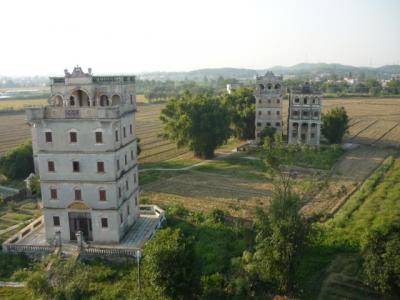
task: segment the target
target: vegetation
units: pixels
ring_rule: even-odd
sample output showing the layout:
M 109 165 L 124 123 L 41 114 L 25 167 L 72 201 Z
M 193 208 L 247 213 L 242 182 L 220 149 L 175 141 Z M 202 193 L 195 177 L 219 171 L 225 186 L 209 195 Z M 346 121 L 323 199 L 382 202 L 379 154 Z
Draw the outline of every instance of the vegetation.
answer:
M 210 158 L 214 156 L 214 150 L 219 146 L 227 142 L 230 135 L 230 120 L 228 111 L 221 103 L 218 99 L 209 96 L 205 94 L 201 95 L 193 95 L 187 92 L 180 97 L 169 100 L 165 108 L 162 110 L 160 119 L 164 124 L 165 137 L 176 142 L 178 147 L 186 146 L 193 151 L 196 157 L 205 158 Z
M 255 128 L 255 98 L 253 94 L 253 89 L 243 87 L 238 89 L 233 90 L 231 94 L 225 93 L 223 97 L 223 101 L 228 108 L 230 114 L 232 119 L 232 123 L 233 131 L 234 136 L 240 139 L 250 139 L 254 138 Z
M 146 276 L 158 296 L 165 299 L 186 299 L 194 292 L 196 281 L 194 277 L 193 262 L 193 249 L 191 243 L 187 241 L 179 229 L 175 229 L 167 228 L 157 233 L 155 238 L 148 242 L 144 249 L 145 255 L 143 260 L 143 264 Z
M 368 282 L 371 286 L 382 292 L 390 292 L 394 295 L 399 295 L 400 291 L 400 233 L 400 224 L 398 223 L 386 224 L 376 230 L 372 230 L 367 236 L 363 246 L 363 251 L 364 267 Z
M 326 113 L 322 115 L 322 120 L 321 133 L 323 134 L 330 144 L 340 144 L 345 134 L 348 130 L 349 126 L 348 127 L 349 119 L 346 111 L 343 107 L 339 108 L 337 107 L 332 109 Z
M 34 171 L 32 146 L 31 143 L 26 143 L 15 148 L 6 153 L 5 155 L 0 158 L 0 173 L 4 174 L 9 179 L 25 179 L 28 175 Z
M 339 146 L 335 145 L 324 148 L 319 148 L 308 145 L 301 146 L 297 144 L 290 144 L 287 146 L 282 143 L 280 135 L 275 135 L 273 142 L 268 136 L 264 141 L 264 146 L 261 155 L 264 159 L 270 160 L 270 163 L 277 167 L 278 165 L 283 166 L 296 166 L 320 169 L 330 169 L 333 165 L 344 152 Z M 272 158 L 277 160 L 273 162 Z

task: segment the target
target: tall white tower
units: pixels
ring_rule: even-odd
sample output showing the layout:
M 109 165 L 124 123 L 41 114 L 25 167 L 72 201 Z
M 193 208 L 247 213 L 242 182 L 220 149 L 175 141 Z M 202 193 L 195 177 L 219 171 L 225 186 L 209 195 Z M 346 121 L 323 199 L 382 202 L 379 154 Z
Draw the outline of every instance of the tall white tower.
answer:
M 254 94 L 256 99 L 255 137 L 256 137 L 257 142 L 260 142 L 260 133 L 264 128 L 269 127 L 276 128 L 277 132 L 282 133 L 282 76 L 275 76 L 272 72 L 268 72 L 263 76 L 257 76 L 256 81 L 256 85 Z
M 53 238 L 56 232 L 60 230 L 62 241 L 76 240 L 76 232 L 81 231 L 85 240 L 103 243 L 118 243 L 139 216 L 139 197 L 137 155 L 137 143 L 134 120 L 136 108 L 135 89 L 135 76 L 93 76 L 90 68 L 87 74 L 79 67 L 75 67 L 71 74 L 66 69 L 64 77 L 51 77 L 51 95 L 49 99 L 49 105 L 41 108 L 32 108 L 27 110 L 27 118 L 32 128 L 32 139 L 36 168 L 39 172 L 40 177 L 46 236 L 47 240 Z

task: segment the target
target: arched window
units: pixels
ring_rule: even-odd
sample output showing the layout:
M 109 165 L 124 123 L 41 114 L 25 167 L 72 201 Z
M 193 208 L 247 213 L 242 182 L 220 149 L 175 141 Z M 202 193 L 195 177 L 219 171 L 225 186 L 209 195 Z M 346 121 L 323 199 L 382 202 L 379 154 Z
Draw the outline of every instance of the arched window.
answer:
M 297 96 L 294 100 L 295 103 L 299 103 L 300 101 L 300 100 Z
M 260 90 L 264 90 L 264 88 L 265 88 L 263 84 L 259 84 L 259 88 Z
M 53 96 L 51 100 L 51 104 L 54 106 L 62 106 L 63 104 L 63 99 L 61 95 L 56 95 L 54 96 Z
M 306 97 L 304 97 L 304 104 L 308 104 L 308 98 Z
M 275 89 L 277 89 L 277 90 L 281 88 L 281 86 L 278 82 L 276 85 L 275 83 Z
M 75 104 L 80 107 L 83 107 L 90 106 L 89 97 L 87 93 L 84 91 L 79 89 L 74 91 L 73 91 L 70 98 L 70 100 L 72 96 L 74 99 L 74 104 Z M 70 102 L 70 106 L 74 106 L 71 104 Z
M 270 83 L 267 84 L 267 89 L 270 90 L 272 89 L 272 84 Z

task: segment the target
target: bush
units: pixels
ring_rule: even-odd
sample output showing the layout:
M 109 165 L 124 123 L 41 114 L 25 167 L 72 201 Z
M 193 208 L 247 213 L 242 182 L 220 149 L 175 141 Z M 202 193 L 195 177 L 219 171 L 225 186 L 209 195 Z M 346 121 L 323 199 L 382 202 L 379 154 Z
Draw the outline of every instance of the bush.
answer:
M 34 172 L 33 156 L 33 152 L 31 143 L 27 143 L 16 147 L 10 151 L 0 158 L 0 172 L 10 179 L 25 179 L 30 173 Z
M 399 296 L 400 292 L 400 249 L 400 224 L 396 223 L 389 226 L 385 226 L 379 229 L 373 231 L 368 234 L 363 245 L 364 270 L 369 284 L 380 292 L 389 292 Z

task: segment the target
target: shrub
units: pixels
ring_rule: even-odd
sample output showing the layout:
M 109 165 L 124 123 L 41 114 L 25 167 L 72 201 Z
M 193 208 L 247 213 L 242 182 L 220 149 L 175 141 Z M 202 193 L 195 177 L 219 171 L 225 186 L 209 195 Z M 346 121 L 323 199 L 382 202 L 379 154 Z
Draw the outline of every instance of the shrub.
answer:
M 16 147 L 10 151 L 0 158 L 0 172 L 6 176 L 10 179 L 25 179 L 30 173 L 34 172 L 33 156 L 33 152 L 31 143 L 27 143 Z

